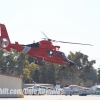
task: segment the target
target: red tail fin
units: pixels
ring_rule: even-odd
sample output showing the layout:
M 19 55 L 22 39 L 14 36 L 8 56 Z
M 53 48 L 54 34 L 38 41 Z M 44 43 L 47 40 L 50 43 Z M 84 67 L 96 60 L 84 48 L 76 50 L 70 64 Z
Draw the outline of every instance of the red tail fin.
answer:
M 10 40 L 5 26 L 4 24 L 0 24 L 0 47 L 3 48 L 8 48 L 9 44 L 10 44 Z

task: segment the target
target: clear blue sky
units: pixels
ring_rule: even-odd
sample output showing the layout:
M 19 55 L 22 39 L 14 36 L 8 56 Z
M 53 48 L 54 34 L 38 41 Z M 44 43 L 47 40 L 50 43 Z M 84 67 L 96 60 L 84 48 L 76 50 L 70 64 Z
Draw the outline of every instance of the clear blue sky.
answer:
M 100 64 L 100 46 L 99 48 L 100 42 L 100 0 L 0 0 L 0 23 L 4 23 L 6 26 L 12 43 L 13 42 L 17 41 L 22 44 L 32 43 L 35 39 L 36 42 L 40 40 L 44 37 L 40 32 L 41 31 L 43 31 L 48 37 L 53 39 L 65 41 L 74 42 L 88 43 L 94 45 L 91 47 L 92 46 L 87 46 L 68 44 L 54 43 L 54 45 L 59 45 L 62 47 L 59 49 L 66 53 L 64 54 L 69 54 L 69 51 L 75 52 L 76 51 L 80 51 L 83 53 L 88 55 L 89 56 L 89 60 L 95 60 L 98 62 L 93 66 L 96 68 L 98 68 Z

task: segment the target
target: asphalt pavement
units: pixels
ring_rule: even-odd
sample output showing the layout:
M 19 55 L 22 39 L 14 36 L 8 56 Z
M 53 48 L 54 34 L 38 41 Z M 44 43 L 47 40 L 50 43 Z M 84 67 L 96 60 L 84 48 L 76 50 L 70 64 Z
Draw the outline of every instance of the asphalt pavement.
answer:
M 25 95 L 24 98 L 0 98 L 2 100 L 2 99 L 6 100 L 10 99 L 8 100 L 100 100 L 100 95 L 89 95 L 85 96 L 73 95 L 72 96 L 66 95 L 68 96 L 62 95 Z

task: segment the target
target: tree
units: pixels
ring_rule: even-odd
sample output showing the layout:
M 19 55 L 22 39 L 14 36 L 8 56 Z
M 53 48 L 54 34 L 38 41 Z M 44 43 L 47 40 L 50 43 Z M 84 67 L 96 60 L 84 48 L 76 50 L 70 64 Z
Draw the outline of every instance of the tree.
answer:
M 99 67 L 97 71 L 98 75 L 98 82 L 100 85 L 100 69 Z
M 17 73 L 18 76 L 22 76 L 23 74 L 23 69 L 28 66 L 27 57 L 27 55 L 23 53 L 18 53 L 18 55 L 16 56 L 18 56 L 16 64 L 17 68 L 16 68 L 18 72 Z
M 71 80 L 72 78 L 73 84 L 75 83 L 74 80 L 77 80 L 77 84 L 79 84 L 79 85 L 86 82 L 86 79 L 91 79 L 95 82 L 97 82 L 97 73 L 93 66 L 96 62 L 95 60 L 88 61 L 88 55 L 86 55 L 80 52 L 74 52 L 76 53 L 70 52 L 70 55 L 69 53 L 68 58 L 75 62 L 75 65 L 71 67 L 66 66 L 66 67 L 63 71 L 63 66 L 64 65 L 60 66 L 57 64 L 49 63 L 45 63 L 45 65 L 39 66 L 41 65 L 34 64 L 34 59 L 31 57 L 23 53 L 19 53 L 12 49 L 10 50 L 12 51 L 8 52 L 4 50 L 0 49 L 0 73 L 3 73 L 12 75 L 17 76 L 21 76 L 23 78 L 23 82 L 26 83 L 31 83 L 33 81 L 41 83 L 49 83 L 54 84 L 57 82 L 55 81 L 60 81 L 64 78 L 70 77 Z M 98 79 L 100 83 L 100 71 L 98 68 Z
M 6 66 L 7 68 L 6 64 L 7 66 L 6 60 L 6 58 L 5 60 L 3 53 L 4 55 L 5 51 L 6 50 L 0 49 L 0 67 L 1 73 L 6 73 Z
M 23 71 L 23 82 L 26 83 L 31 83 L 32 82 L 32 78 L 31 77 L 29 68 L 24 68 Z
M 0 61 L 1 73 L 9 74 L 13 74 L 13 73 L 15 69 L 15 62 L 16 62 L 14 58 L 15 54 L 13 53 L 11 52 L 13 51 L 9 52 L 8 52 L 4 50 L 0 50 Z
M 30 77 L 31 77 L 33 81 L 38 82 L 39 82 L 40 72 L 40 67 L 37 65 L 33 63 L 31 63 L 30 65 L 29 63 L 29 67 L 28 65 L 30 72 Z
M 90 73 L 90 69 L 93 68 L 93 64 L 97 63 L 96 62 L 95 60 L 91 60 L 91 61 L 88 60 L 88 56 L 80 52 L 74 52 L 76 53 L 70 52 L 70 55 L 69 53 L 68 58 L 75 62 L 75 64 L 70 70 L 72 71 L 68 71 L 71 73 L 72 77 L 73 77 L 77 76 L 78 78 L 83 80 L 85 84 L 86 80 L 85 76 L 89 71 Z M 76 69 L 76 70 L 75 71 L 75 69 Z M 75 76 L 75 74 L 76 74 L 76 75 Z

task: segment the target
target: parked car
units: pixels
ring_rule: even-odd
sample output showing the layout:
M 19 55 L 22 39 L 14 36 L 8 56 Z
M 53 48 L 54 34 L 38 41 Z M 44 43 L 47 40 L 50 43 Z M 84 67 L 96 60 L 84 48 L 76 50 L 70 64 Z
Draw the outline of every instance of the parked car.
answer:
M 95 93 L 96 95 L 100 95 L 100 88 L 96 88 Z
M 95 85 L 93 86 L 86 91 L 82 93 L 89 95 L 94 94 L 99 94 L 100 90 L 100 85 Z
M 65 92 L 65 95 L 69 95 L 78 94 L 83 91 L 85 91 L 89 88 L 79 86 L 77 85 L 70 85 L 69 87 L 65 87 L 63 88 Z

